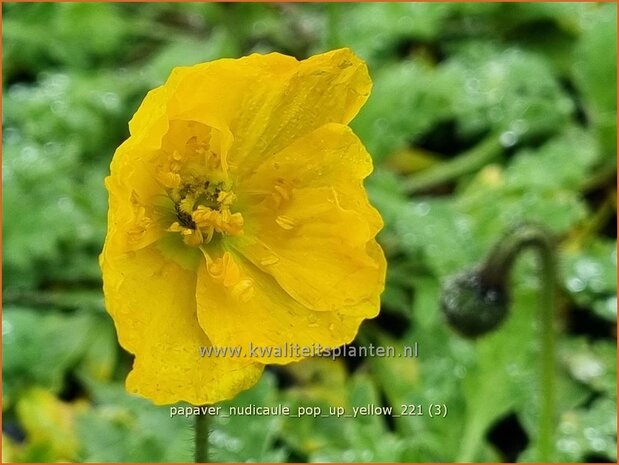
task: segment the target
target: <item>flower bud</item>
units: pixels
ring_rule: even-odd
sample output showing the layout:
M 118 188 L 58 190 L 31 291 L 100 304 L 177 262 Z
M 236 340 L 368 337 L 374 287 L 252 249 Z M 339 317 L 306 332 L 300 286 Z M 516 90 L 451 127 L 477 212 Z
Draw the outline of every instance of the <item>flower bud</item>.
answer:
M 481 336 L 497 328 L 507 316 L 509 305 L 509 296 L 504 285 L 489 285 L 482 279 L 479 270 L 475 269 L 455 276 L 447 280 L 442 289 L 441 302 L 441 309 L 451 327 L 463 336 L 473 338 Z

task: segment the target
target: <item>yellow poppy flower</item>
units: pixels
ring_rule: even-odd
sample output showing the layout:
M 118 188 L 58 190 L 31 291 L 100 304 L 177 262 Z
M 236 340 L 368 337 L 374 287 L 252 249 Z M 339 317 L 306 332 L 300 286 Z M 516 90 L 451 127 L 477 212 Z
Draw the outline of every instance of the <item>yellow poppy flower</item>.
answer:
M 302 358 L 296 353 L 248 353 L 248 346 L 281 347 L 288 346 L 333 348 L 352 341 L 362 320 L 377 316 L 387 263 L 375 239 L 383 220 L 369 202 L 362 183 L 372 170 L 372 159 L 348 125 L 369 95 L 371 84 L 366 65 L 347 48 L 300 60 L 276 53 L 221 60 L 175 69 L 165 84 L 149 93 L 129 124 L 131 136 L 115 151 L 106 185 L 109 192 L 108 232 L 101 258 L 106 306 L 115 322 L 121 345 L 136 357 L 126 388 L 161 404 L 184 400 L 197 405 L 224 400 L 255 384 L 266 363 L 285 364 Z M 242 347 L 243 356 L 201 356 L 200 347 Z

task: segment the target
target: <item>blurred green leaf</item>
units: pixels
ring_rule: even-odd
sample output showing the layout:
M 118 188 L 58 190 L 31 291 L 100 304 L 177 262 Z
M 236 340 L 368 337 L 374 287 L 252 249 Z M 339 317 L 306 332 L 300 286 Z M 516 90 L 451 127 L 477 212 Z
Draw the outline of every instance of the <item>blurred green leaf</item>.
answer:
M 576 302 L 581 306 L 592 308 L 599 316 L 614 322 L 617 318 L 617 280 L 616 245 L 615 241 L 605 240 L 600 239 L 590 244 L 583 250 L 572 253 L 566 253 L 566 258 L 562 270 L 564 286 Z
M 118 384 L 105 384 L 92 380 L 86 382 L 95 403 L 92 408 L 80 414 L 77 420 L 77 432 L 82 445 L 81 462 L 190 462 L 192 458 L 192 434 L 188 420 L 180 416 L 170 417 L 168 407 L 154 406 L 150 401 L 132 396 L 126 392 L 123 386 Z
M 374 157 L 379 162 L 392 152 L 407 146 L 408 141 L 420 136 L 438 122 L 448 118 L 453 112 L 452 88 L 432 69 L 425 63 L 410 60 L 387 65 L 378 69 L 373 75 L 374 86 L 370 98 L 352 124 L 353 129 L 358 132 Z
M 607 456 L 610 461 L 616 461 L 617 455 L 617 449 L 616 432 L 617 426 L 615 413 L 617 409 L 616 400 L 604 398 L 593 401 L 590 407 L 567 411 L 562 414 L 559 425 L 559 436 L 557 440 L 558 460 L 569 462 L 585 461 L 591 457 Z
M 350 6 L 342 5 L 330 5 L 327 40 L 331 48 L 343 47 L 355 43 L 355 51 L 372 64 L 379 64 L 388 57 L 393 57 L 395 51 L 402 42 L 415 39 L 421 42 L 428 42 L 439 37 L 444 26 L 445 20 L 454 6 L 448 3 L 443 3 L 435 5 L 420 3 L 362 3 Z
M 573 110 L 573 104 L 553 75 L 552 70 L 541 57 L 515 48 L 500 49 L 493 43 L 473 41 L 460 46 L 456 54 L 441 67 L 442 78 L 449 83 L 442 84 L 452 92 L 452 106 L 461 131 L 465 135 L 481 134 L 490 130 L 502 133 L 501 140 L 505 147 L 511 147 L 521 140 L 546 135 L 559 128 L 566 123 Z
M 276 438 L 281 430 L 284 419 L 280 416 L 240 415 L 221 415 L 214 418 L 213 429 L 210 436 L 211 448 L 211 456 L 214 461 L 227 462 L 283 462 L 286 458 L 286 452 L 275 445 Z M 267 372 L 263 376 L 259 383 L 251 389 L 240 394 L 233 400 L 221 404 L 223 414 L 228 414 L 230 406 L 245 407 L 250 405 L 259 406 L 277 406 L 277 397 L 275 380 L 271 374 Z
M 22 307 L 5 307 L 3 313 L 3 391 L 4 395 L 3 410 L 18 398 L 21 391 L 31 384 L 45 387 L 56 394 L 63 388 L 63 379 L 67 372 L 83 355 L 88 345 L 90 336 L 95 329 L 91 316 L 87 314 L 64 315 L 53 311 L 42 312 Z
M 601 392 L 610 397 L 616 398 L 616 389 L 615 389 L 617 373 L 616 361 L 617 361 L 616 351 L 613 345 L 602 342 L 590 343 L 582 339 L 571 340 L 561 348 L 561 357 L 569 372 L 572 377 L 579 382 L 587 385 L 597 392 Z M 613 415 L 609 410 L 608 415 Z
M 616 62 L 617 52 L 616 3 L 599 4 L 589 12 L 589 17 L 577 48 L 573 68 L 575 81 L 584 97 L 585 110 L 595 128 L 606 156 L 616 159 L 616 127 L 617 73 Z
M 61 401 L 50 392 L 40 388 L 34 388 L 26 391 L 20 398 L 17 405 L 18 418 L 27 435 L 27 442 L 18 448 L 17 456 L 20 462 L 51 462 L 74 461 L 78 455 L 80 445 L 75 430 L 75 418 L 79 411 L 85 408 L 84 403 L 69 403 Z

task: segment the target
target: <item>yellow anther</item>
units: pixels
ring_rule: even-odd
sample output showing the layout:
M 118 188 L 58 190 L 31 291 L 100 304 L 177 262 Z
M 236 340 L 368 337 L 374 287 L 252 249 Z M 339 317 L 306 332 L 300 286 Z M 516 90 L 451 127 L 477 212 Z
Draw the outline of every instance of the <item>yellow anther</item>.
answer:
M 226 207 L 219 211 L 200 205 L 192 212 L 192 219 L 198 228 L 203 229 L 213 228 L 217 233 L 225 233 L 229 235 L 238 235 L 242 233 L 243 219 L 242 215 L 238 213 L 231 214 L 230 210 Z
M 179 187 L 181 182 L 181 178 L 179 174 L 171 171 L 167 171 L 163 169 L 158 170 L 156 178 L 162 185 L 166 187 L 171 189 Z
M 229 206 L 233 204 L 236 199 L 236 195 L 232 192 L 224 191 L 220 191 L 218 195 L 217 200 L 222 206 Z
M 147 217 L 144 217 L 137 222 L 132 228 L 127 231 L 129 238 L 128 238 L 130 242 L 134 243 L 140 240 L 152 223 L 151 219 Z
M 196 210 L 192 214 L 192 219 L 198 228 L 204 229 L 212 226 L 216 226 L 216 222 L 215 217 L 217 213 L 216 211 L 208 207 L 202 206 L 204 205 L 199 205 Z
M 200 230 L 194 229 L 185 228 L 181 233 L 183 237 L 183 241 L 188 245 L 194 247 L 200 246 L 203 242 L 203 236 Z
M 267 266 L 275 264 L 278 262 L 279 262 L 279 258 L 277 256 L 273 255 L 269 256 L 267 256 L 263 258 L 260 260 L 260 264 L 263 266 Z
M 253 297 L 254 293 L 254 287 L 252 279 L 242 279 L 232 287 L 231 292 L 232 297 L 236 300 L 245 303 L 249 301 Z
M 284 202 L 288 202 L 292 197 L 293 185 L 288 181 L 282 178 L 278 178 L 275 182 L 272 192 L 267 201 L 270 208 L 275 209 L 279 209 Z
M 182 232 L 183 228 L 180 224 L 179 222 L 174 222 L 168 227 L 167 231 L 172 232 Z
M 175 205 L 175 212 L 180 226 L 192 230 L 199 230 L 201 234 L 186 238 L 193 246 L 199 239 L 204 243 L 210 243 L 215 233 L 227 235 L 240 235 L 243 231 L 243 217 L 239 212 L 232 213 L 230 209 L 236 199 L 236 195 L 226 189 L 226 183 L 222 181 L 215 181 L 211 175 L 207 178 L 187 175 L 182 178 L 182 184 L 168 191 L 168 195 Z M 184 232 L 180 230 L 174 232 Z
M 227 224 L 227 233 L 231 235 L 238 235 L 242 234 L 242 229 L 244 222 L 244 220 L 241 214 L 237 212 L 231 215 Z
M 293 219 L 287 216 L 280 215 L 275 220 L 278 225 L 285 230 L 291 230 L 295 227 L 295 223 Z
M 234 299 L 242 302 L 246 302 L 250 300 L 254 293 L 254 284 L 251 279 L 243 276 L 240 268 L 232 256 L 229 252 L 225 252 L 222 257 L 212 260 L 207 257 L 207 270 L 213 279 L 220 281 Z
M 181 211 L 190 215 L 192 214 L 194 208 L 195 202 L 195 196 L 191 194 L 189 194 L 179 202 L 179 207 Z
M 203 243 L 203 236 L 201 231 L 197 229 L 188 228 L 182 225 L 178 222 L 174 222 L 168 227 L 167 231 L 172 232 L 176 232 L 180 233 L 183 239 L 184 243 L 195 248 Z

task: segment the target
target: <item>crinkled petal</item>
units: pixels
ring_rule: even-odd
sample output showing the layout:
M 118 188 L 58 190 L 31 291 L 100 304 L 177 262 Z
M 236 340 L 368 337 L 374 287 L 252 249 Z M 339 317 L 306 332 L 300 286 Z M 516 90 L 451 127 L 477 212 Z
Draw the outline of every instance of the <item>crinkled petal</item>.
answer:
M 203 263 L 198 270 L 197 297 L 199 322 L 214 346 L 223 347 L 240 346 L 249 359 L 263 363 L 286 364 L 303 358 L 303 354 L 290 352 L 294 346 L 314 350 L 337 347 L 352 341 L 356 335 L 362 320 L 376 315 L 379 307 L 378 295 L 370 296 L 366 302 L 361 302 L 348 311 L 336 312 L 322 312 L 311 310 L 290 297 L 271 276 L 263 272 L 241 257 L 236 255 L 234 259 L 240 270 L 240 275 L 246 280 L 251 280 L 253 287 L 250 298 L 240 299 L 235 293 L 233 287 L 226 287 L 209 272 L 207 265 Z
M 374 238 L 382 225 L 382 219 L 369 203 L 361 181 L 372 171 L 371 159 L 355 135 L 345 126 L 330 123 L 297 141 L 276 155 L 271 157 L 248 178 L 239 183 L 239 202 L 244 205 L 245 235 L 229 243 L 263 271 L 273 275 L 286 292 L 307 307 L 320 311 L 340 310 L 380 294 L 384 288 L 386 261 Z
M 195 405 L 209 404 L 233 397 L 239 392 L 252 386 L 260 377 L 263 366 L 253 361 L 224 357 L 200 357 L 200 347 L 211 345 L 197 321 L 195 292 L 196 275 L 167 260 L 155 248 L 150 247 L 126 254 L 119 254 L 107 244 L 100 259 L 103 272 L 106 307 L 114 320 L 121 345 L 135 356 L 134 366 L 126 382 L 129 391 L 151 399 L 157 404 L 167 404 L 185 400 Z
M 301 61 L 276 53 L 265 55 L 254 54 L 237 60 L 223 59 L 183 69 L 178 80 L 173 81 L 175 93 L 167 101 L 168 118 L 189 119 L 212 124 L 215 117 L 234 134 L 234 142 L 229 153 L 229 164 L 238 174 L 251 169 L 261 162 L 265 154 L 276 153 L 298 138 L 329 122 L 348 124 L 357 113 L 369 95 L 371 84 L 366 65 L 348 49 L 339 49 Z M 210 118 L 211 122 L 205 122 L 204 118 Z

